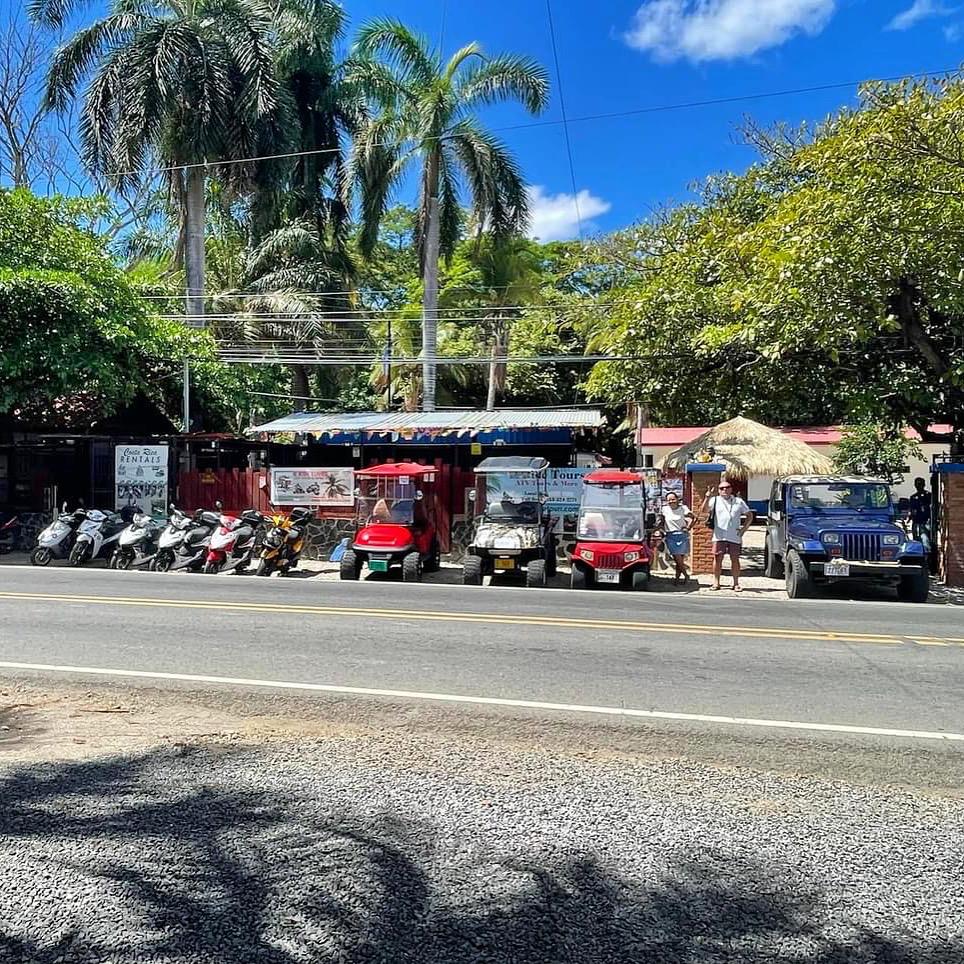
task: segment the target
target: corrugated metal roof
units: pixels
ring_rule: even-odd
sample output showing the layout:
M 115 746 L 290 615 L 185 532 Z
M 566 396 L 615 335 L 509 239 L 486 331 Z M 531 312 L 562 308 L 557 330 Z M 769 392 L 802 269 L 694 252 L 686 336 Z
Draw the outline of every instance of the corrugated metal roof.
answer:
M 324 413 L 297 412 L 250 429 L 250 433 L 286 433 L 421 432 L 430 431 L 439 433 L 488 431 L 501 429 L 566 428 L 594 428 L 603 425 L 602 411 L 594 409 L 520 409 L 495 411 L 461 410 L 426 412 L 370 412 Z

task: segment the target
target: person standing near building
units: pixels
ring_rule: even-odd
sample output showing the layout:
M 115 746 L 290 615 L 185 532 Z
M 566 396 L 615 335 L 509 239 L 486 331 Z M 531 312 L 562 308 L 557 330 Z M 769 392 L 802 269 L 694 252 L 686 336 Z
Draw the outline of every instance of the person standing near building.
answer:
M 743 536 L 753 521 L 754 514 L 745 501 L 733 493 L 731 484 L 724 478 L 719 483 L 717 495 L 711 498 L 708 491 L 704 499 L 701 511 L 706 514 L 707 521 L 712 520 L 714 556 L 714 583 L 711 588 L 715 591 L 721 588 L 722 565 L 724 556 L 729 555 L 733 580 L 733 591 L 742 592 L 739 579 L 741 571 L 740 558 Z
M 689 533 L 693 524 L 693 515 L 689 507 L 682 503 L 676 492 L 670 492 L 666 497 L 666 501 L 661 510 L 663 522 L 664 539 L 667 549 L 672 556 L 675 564 L 674 584 L 678 584 L 681 578 L 684 584 L 688 581 L 689 575 L 686 565 L 686 557 L 690 549 L 690 538 Z
M 912 538 L 921 542 L 925 550 L 929 554 L 931 550 L 931 511 L 932 499 L 931 495 L 927 490 L 924 478 L 918 477 L 914 479 L 915 492 L 910 498 L 910 511 L 912 526 Z

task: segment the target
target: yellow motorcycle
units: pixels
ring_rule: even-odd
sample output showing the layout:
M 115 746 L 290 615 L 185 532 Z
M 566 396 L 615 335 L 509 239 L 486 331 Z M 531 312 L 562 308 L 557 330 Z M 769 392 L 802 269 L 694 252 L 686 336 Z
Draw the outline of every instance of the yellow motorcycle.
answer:
M 258 566 L 256 572 L 257 576 L 269 576 L 277 570 L 281 576 L 286 575 L 297 565 L 306 540 L 308 525 L 314 514 L 307 508 L 293 508 L 288 514 L 278 513 L 269 517 L 269 526 L 262 540 Z

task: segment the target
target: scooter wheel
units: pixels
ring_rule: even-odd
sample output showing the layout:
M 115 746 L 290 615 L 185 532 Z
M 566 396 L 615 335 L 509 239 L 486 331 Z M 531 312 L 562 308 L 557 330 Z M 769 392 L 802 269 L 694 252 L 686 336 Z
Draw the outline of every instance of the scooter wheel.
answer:
M 48 565 L 52 557 L 51 551 L 45 547 L 37 547 L 31 552 L 30 561 L 32 565 L 42 567 Z
M 150 564 L 150 570 L 158 572 L 168 572 L 173 560 L 167 555 L 156 557 Z
M 216 574 L 220 572 L 221 567 L 221 563 L 217 562 L 209 562 L 204 563 L 202 570 L 203 574 Z
M 74 567 L 78 567 L 82 565 L 86 558 L 86 548 L 82 545 L 75 545 L 71 550 L 68 560 L 69 564 Z
M 119 570 L 126 571 L 130 569 L 134 560 L 133 554 L 116 552 L 115 553 L 113 558 L 114 568 Z
M 256 573 L 257 576 L 262 576 L 266 577 L 270 576 L 273 569 L 271 561 L 266 559 L 262 559 L 259 564 Z

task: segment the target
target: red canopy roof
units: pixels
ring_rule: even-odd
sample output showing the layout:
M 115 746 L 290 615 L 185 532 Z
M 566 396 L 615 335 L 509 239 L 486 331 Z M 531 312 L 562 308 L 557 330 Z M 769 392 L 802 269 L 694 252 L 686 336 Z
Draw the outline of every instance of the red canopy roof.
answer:
M 434 465 L 426 465 L 410 462 L 397 462 L 368 467 L 356 471 L 356 477 L 387 477 L 420 476 L 436 473 L 437 469 Z
M 587 484 L 619 484 L 623 485 L 640 484 L 643 480 L 643 476 L 632 471 L 613 469 L 597 469 L 585 476 L 583 481 Z

